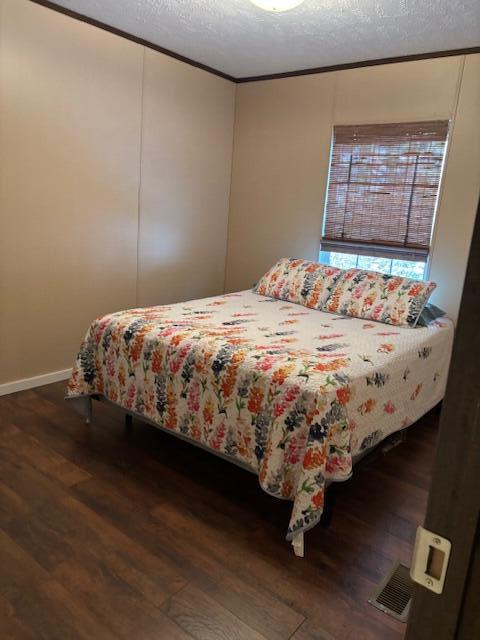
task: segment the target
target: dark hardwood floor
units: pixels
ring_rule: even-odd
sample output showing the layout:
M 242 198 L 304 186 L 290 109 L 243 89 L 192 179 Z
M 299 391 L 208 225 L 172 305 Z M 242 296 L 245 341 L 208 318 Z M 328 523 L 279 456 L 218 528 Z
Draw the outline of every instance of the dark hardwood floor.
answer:
M 431 412 L 409 431 L 408 441 L 359 472 L 352 480 L 336 487 L 336 509 L 329 529 L 317 527 L 306 535 L 306 558 L 297 559 L 284 539 L 291 504 L 263 494 L 254 475 L 136 420 L 132 429 L 125 429 L 121 412 L 111 407 L 95 402 L 93 425 L 86 425 L 63 399 L 63 382 L 0 398 L 0 638 L 19 640 L 119 639 L 278 640 L 395 640 L 403 637 L 405 627 L 367 604 L 368 596 L 396 558 L 409 564 L 416 527 L 424 517 L 438 416 Z

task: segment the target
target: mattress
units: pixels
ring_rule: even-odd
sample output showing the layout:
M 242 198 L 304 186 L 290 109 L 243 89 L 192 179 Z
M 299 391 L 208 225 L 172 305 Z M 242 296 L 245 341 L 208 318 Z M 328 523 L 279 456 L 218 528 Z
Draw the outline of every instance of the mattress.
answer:
M 453 323 L 444 317 L 423 328 L 405 328 L 331 314 L 255 294 L 250 290 L 184 303 L 123 311 L 103 316 L 92 323 L 81 346 L 67 389 L 68 400 L 99 395 L 161 427 L 257 473 L 261 487 L 268 493 L 294 502 L 286 539 L 312 528 L 322 516 L 326 483 L 350 478 L 353 459 L 391 434 L 412 424 L 443 398 L 453 338 Z

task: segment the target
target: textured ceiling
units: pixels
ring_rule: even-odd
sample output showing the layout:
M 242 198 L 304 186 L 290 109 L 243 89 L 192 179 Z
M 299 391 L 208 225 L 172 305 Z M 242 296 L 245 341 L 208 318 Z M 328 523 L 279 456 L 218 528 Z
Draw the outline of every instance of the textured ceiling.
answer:
M 249 0 L 55 0 L 56 3 L 183 55 L 235 77 L 243 77 L 406 55 L 475 46 L 480 45 L 480 0 L 307 0 L 296 9 L 280 14 L 266 12 L 251 4 Z

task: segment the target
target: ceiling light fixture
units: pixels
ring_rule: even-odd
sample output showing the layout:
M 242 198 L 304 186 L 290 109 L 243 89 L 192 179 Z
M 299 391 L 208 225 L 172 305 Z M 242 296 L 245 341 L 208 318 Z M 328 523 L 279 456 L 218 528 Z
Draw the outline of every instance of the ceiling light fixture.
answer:
M 273 12 L 281 12 L 290 10 L 300 5 L 304 0 L 251 0 L 252 3 L 262 9 Z

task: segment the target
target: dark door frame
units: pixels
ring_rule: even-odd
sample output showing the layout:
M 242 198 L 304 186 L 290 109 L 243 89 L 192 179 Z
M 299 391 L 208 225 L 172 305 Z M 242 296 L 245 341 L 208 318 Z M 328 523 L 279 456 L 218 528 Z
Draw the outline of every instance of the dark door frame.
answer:
M 405 640 L 469 640 L 480 639 L 480 411 L 480 206 L 479 202 L 470 251 L 446 392 L 441 413 L 436 455 L 424 527 L 450 540 L 452 547 L 443 593 L 438 595 L 418 585 L 415 586 Z

